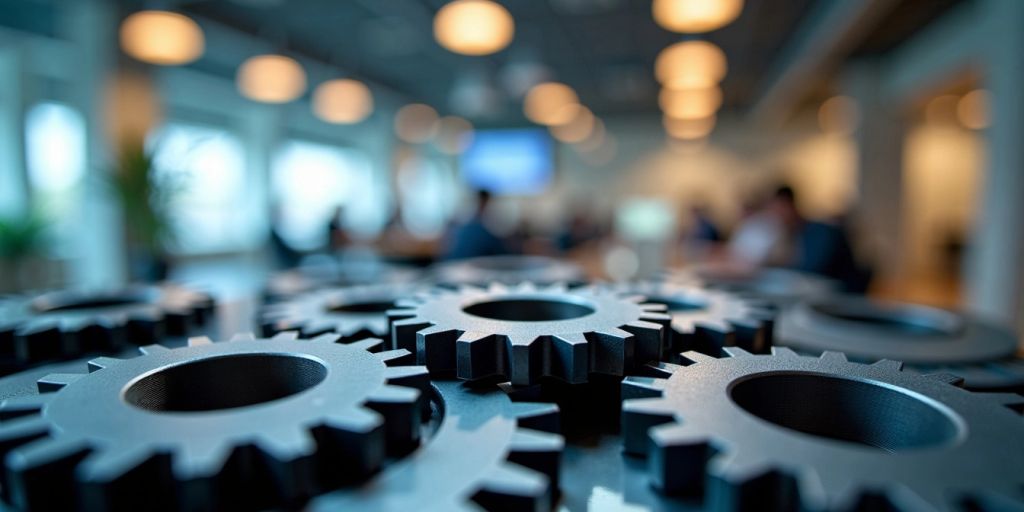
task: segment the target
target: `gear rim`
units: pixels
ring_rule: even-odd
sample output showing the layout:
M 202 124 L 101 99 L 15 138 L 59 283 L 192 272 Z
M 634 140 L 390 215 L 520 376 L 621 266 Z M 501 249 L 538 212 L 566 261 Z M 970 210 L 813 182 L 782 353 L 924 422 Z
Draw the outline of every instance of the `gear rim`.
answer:
M 559 283 L 580 284 L 586 280 L 584 272 L 579 266 L 560 259 L 536 255 L 499 255 L 470 258 L 437 264 L 432 270 L 433 280 L 439 284 L 451 287 L 463 285 L 486 286 L 494 282 L 506 285 L 517 285 L 524 282 L 532 282 L 539 285 Z
M 669 493 L 704 494 L 705 505 L 715 510 L 736 510 L 755 505 L 776 510 L 848 510 L 859 506 L 892 507 L 903 510 L 955 508 L 951 495 L 985 509 L 983 504 L 1017 494 L 1024 471 L 1024 452 L 1006 455 L 1006 447 L 1024 435 L 1024 422 L 1020 418 L 1024 397 L 1009 393 L 976 394 L 957 387 L 958 377 L 947 375 L 924 376 L 902 371 L 899 362 L 884 360 L 871 365 L 849 362 L 840 353 L 828 352 L 819 357 L 800 356 L 786 348 L 775 348 L 772 355 L 754 355 L 737 348 L 728 348 L 729 357 L 718 359 L 691 351 L 684 356 L 694 363 L 684 367 L 666 364 L 650 368 L 659 378 L 627 377 L 623 385 L 623 433 L 626 452 L 648 456 L 649 471 L 655 486 Z M 756 417 L 729 398 L 732 384 L 755 375 L 806 372 L 827 378 L 838 378 L 886 389 L 939 410 L 948 411 L 962 424 L 951 444 L 891 453 L 796 431 Z

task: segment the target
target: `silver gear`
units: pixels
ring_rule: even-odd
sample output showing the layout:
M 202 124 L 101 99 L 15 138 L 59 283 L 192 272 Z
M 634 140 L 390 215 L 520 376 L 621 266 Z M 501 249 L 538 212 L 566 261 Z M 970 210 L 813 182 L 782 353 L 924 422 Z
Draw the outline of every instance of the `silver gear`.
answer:
M 774 305 L 781 307 L 802 299 L 817 297 L 838 292 L 838 282 L 814 274 L 781 268 L 739 269 L 719 264 L 698 264 L 670 271 L 665 275 L 668 281 L 725 291 L 769 302 Z
M 143 355 L 130 359 L 101 358 L 90 361 L 90 374 L 53 374 L 39 381 L 40 394 L 5 400 L 0 406 L 0 447 L 5 455 L 7 499 L 23 510 L 67 510 L 77 505 L 86 510 L 265 508 L 278 505 L 292 506 L 321 487 L 331 488 L 344 479 L 365 476 L 380 467 L 386 447 L 397 453 L 416 445 L 429 377 L 425 368 L 386 366 L 408 354 L 404 351 L 371 353 L 381 341 L 370 339 L 346 345 L 336 343 L 336 334 L 297 342 L 295 333 L 283 333 L 265 340 L 242 334 L 228 342 L 212 343 L 206 338 L 193 338 L 187 347 L 171 349 L 156 345 L 139 348 Z
M 396 301 L 424 291 L 423 286 L 409 285 L 378 285 L 331 288 L 305 293 L 284 301 L 265 306 L 261 314 L 261 323 L 264 336 L 284 331 L 297 330 L 305 337 L 331 332 L 341 334 L 343 341 L 348 342 L 367 337 L 382 338 L 390 346 L 390 329 L 388 323 L 387 311 L 395 308 Z
M 671 318 L 671 342 L 669 348 L 670 356 L 690 349 L 713 355 L 719 355 L 724 346 L 738 346 L 752 352 L 761 353 L 767 352 L 772 345 L 774 313 L 765 305 L 730 293 L 664 281 L 643 281 L 630 283 L 617 283 L 611 287 L 619 293 L 642 296 L 648 302 L 665 305 Z
M 930 307 L 905 303 L 883 302 L 855 296 L 832 296 L 800 302 L 782 312 L 777 329 L 778 343 L 815 355 L 827 350 L 843 352 L 853 359 L 870 362 L 880 359 L 902 360 L 914 371 L 952 373 L 965 378 L 965 386 L 971 389 L 1022 389 L 1024 385 L 1024 363 L 1015 358 L 1018 341 L 1012 330 L 967 315 Z
M 357 286 L 379 284 L 402 284 L 415 283 L 421 279 L 420 271 L 414 268 L 382 262 L 364 262 L 357 265 L 334 262 L 326 265 L 300 267 L 275 273 L 269 278 L 263 293 L 266 300 L 274 302 L 328 287 Z
M 840 352 L 825 352 L 820 358 L 800 356 L 789 349 L 776 348 L 773 355 L 754 355 L 737 348 L 728 348 L 729 357 L 720 359 L 690 351 L 683 356 L 694 364 L 684 367 L 664 363 L 651 369 L 660 377 L 628 377 L 623 384 L 623 438 L 626 452 L 648 456 L 649 473 L 656 487 L 670 494 L 702 494 L 708 510 L 923 510 L 996 509 L 995 503 L 1023 505 L 1021 490 L 1024 483 L 1024 450 L 1019 449 L 1024 433 L 1024 421 L 1020 416 L 1024 398 L 1014 394 L 978 394 L 957 387 L 958 378 L 948 375 L 923 376 L 901 370 L 901 363 L 885 360 L 870 365 L 848 362 Z
M 523 282 L 532 282 L 539 285 L 559 283 L 581 284 L 587 280 L 581 267 L 572 263 L 554 258 L 532 255 L 525 256 L 513 255 L 503 255 L 471 258 L 436 264 L 432 270 L 433 280 L 439 284 L 450 286 L 467 285 L 486 286 L 493 282 L 509 285 L 516 285 Z
M 464 510 L 551 510 L 558 475 L 560 455 L 564 444 L 561 436 L 550 433 L 559 431 L 558 407 L 552 404 L 511 401 L 507 394 L 493 385 L 478 387 L 454 381 L 441 380 L 434 383 L 443 417 L 433 436 L 416 452 L 388 467 L 379 475 L 361 488 L 340 490 L 316 499 L 310 506 L 311 511 L 356 510 L 373 511 L 414 510 L 447 511 Z
M 143 345 L 156 342 L 167 336 L 185 336 L 190 328 L 203 323 L 213 314 L 214 300 L 206 293 L 182 285 L 165 284 L 132 286 L 117 290 L 95 291 L 64 290 L 32 295 L 8 297 L 0 302 L 0 357 L 23 364 L 55 359 L 75 358 L 91 352 L 113 352 L 130 345 Z
M 399 308 L 389 313 L 395 347 L 414 351 L 420 364 L 424 364 L 433 372 L 455 372 L 459 378 L 473 380 L 494 375 L 506 375 L 516 385 L 534 384 L 542 377 L 557 377 L 573 383 L 586 382 L 590 373 L 622 375 L 637 364 L 661 358 L 664 354 L 664 328 L 670 320 L 663 305 L 641 303 L 640 297 L 624 298 L 610 290 L 594 287 L 569 288 L 560 284 L 538 287 L 529 282 L 512 287 L 494 283 L 486 289 L 465 286 L 453 291 L 440 290 L 400 302 Z

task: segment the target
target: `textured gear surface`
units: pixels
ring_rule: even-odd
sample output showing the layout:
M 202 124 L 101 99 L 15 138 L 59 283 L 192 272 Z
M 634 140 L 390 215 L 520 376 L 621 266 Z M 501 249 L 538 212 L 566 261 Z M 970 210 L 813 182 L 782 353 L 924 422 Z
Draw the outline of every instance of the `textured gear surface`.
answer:
M 885 360 L 871 365 L 848 362 L 840 353 L 828 352 L 819 358 L 799 356 L 788 349 L 776 349 L 774 355 L 753 355 L 732 347 L 729 357 L 718 359 L 692 352 L 684 355 L 694 363 L 685 367 L 664 364 L 654 370 L 667 379 L 630 377 L 623 384 L 623 397 L 638 397 L 623 402 L 623 433 L 626 452 L 647 454 L 654 485 L 668 492 L 703 492 L 706 505 L 713 510 L 761 509 L 766 510 L 851 510 L 860 507 L 903 510 L 959 510 L 967 503 L 984 510 L 996 501 L 1020 500 L 1024 474 L 1024 450 L 1017 449 L 1024 434 L 1024 421 L 1019 414 L 1024 401 L 1020 395 L 972 393 L 955 386 L 957 379 L 947 375 L 923 376 L 901 371 L 899 363 Z M 756 403 L 795 422 L 804 421 L 805 430 L 797 430 L 748 412 L 742 394 L 773 379 L 775 383 L 798 378 L 810 403 L 793 403 L 800 398 L 763 392 Z M 840 440 L 813 430 L 822 426 L 854 436 Z M 856 436 L 873 437 L 875 446 L 855 445 Z M 918 413 L 936 421 L 917 420 Z M 859 414 L 843 416 L 854 408 Z
M 404 284 L 416 282 L 422 277 L 416 269 L 375 260 L 358 262 L 339 262 L 331 261 L 323 264 L 300 267 L 276 273 L 269 278 L 263 296 L 270 301 L 281 300 L 327 287 L 356 286 L 378 284 Z
M 161 285 L 134 286 L 119 290 L 101 291 L 57 291 L 31 296 L 15 296 L 0 301 L 0 355 L 25 362 L 78 357 L 90 352 L 103 351 L 114 351 L 129 344 L 142 345 L 155 342 L 166 335 L 185 335 L 192 326 L 205 322 L 213 314 L 214 302 L 210 295 L 181 285 L 166 283 Z
M 551 510 L 563 444 L 561 436 L 551 433 L 558 430 L 558 407 L 552 404 L 512 402 L 504 392 L 492 385 L 472 387 L 465 383 L 441 380 L 434 383 L 443 417 L 435 433 L 418 451 L 386 468 L 376 477 L 361 488 L 336 491 L 315 500 L 310 508 L 315 511 L 350 510 L 384 511 L 401 510 L 427 510 L 434 511 L 475 510 L 478 506 L 488 510 Z
M 772 343 L 772 329 L 774 314 L 769 308 L 754 301 L 727 292 L 705 289 L 700 287 L 659 281 L 614 284 L 613 289 L 622 294 L 643 296 L 645 301 L 666 306 L 667 312 L 671 317 L 671 333 L 670 356 L 689 350 L 695 350 L 713 355 L 719 355 L 723 346 L 738 346 L 752 352 L 762 353 L 767 351 Z
M 460 379 L 472 380 L 504 374 L 516 385 L 534 384 L 542 377 L 556 377 L 572 382 L 586 382 L 589 373 L 622 375 L 637 364 L 658 359 L 665 354 L 664 326 L 670 321 L 661 305 L 642 303 L 639 297 L 626 298 L 604 288 L 592 287 L 567 288 L 563 285 L 535 286 L 529 282 L 513 287 L 493 284 L 486 289 L 465 286 L 454 291 L 440 290 L 401 302 L 399 308 L 389 313 L 392 320 L 392 337 L 396 347 L 416 351 L 419 364 L 425 364 L 433 372 L 455 372 Z M 497 313 L 483 316 L 480 307 Z
M 585 274 L 579 266 L 562 260 L 543 256 L 524 256 L 504 255 L 472 258 L 442 263 L 435 266 L 432 273 L 435 281 L 440 284 L 456 286 L 461 285 L 486 286 L 493 282 L 509 285 L 515 285 L 525 282 L 530 282 L 542 285 L 558 283 L 578 284 L 585 281 Z
M 410 297 L 422 292 L 424 288 L 414 285 L 373 285 L 325 289 L 302 294 L 281 302 L 268 305 L 262 310 L 261 319 L 264 335 L 272 335 L 282 331 L 297 330 L 307 337 L 332 332 L 342 335 L 343 341 L 353 341 L 361 338 L 372 337 L 389 340 L 390 336 L 387 311 L 394 308 L 398 300 Z
M 930 307 L 901 303 L 879 302 L 857 296 L 833 296 L 826 298 L 804 301 L 787 308 L 780 316 L 777 329 L 779 343 L 801 351 L 816 354 L 826 351 L 840 351 L 855 359 L 868 362 L 883 359 L 900 360 L 916 369 L 932 372 L 948 372 L 964 377 L 966 387 L 975 389 L 1010 388 L 1024 386 L 1024 364 L 1014 358 L 1018 343 L 1016 336 L 1009 329 L 965 315 Z
M 317 490 L 318 486 L 331 487 L 341 480 L 367 474 L 381 465 L 385 448 L 416 445 L 428 376 L 423 367 L 388 367 L 387 363 L 407 354 L 403 351 L 371 353 L 382 342 L 371 339 L 347 345 L 336 343 L 337 336 L 325 335 L 312 340 L 295 340 L 295 333 L 283 333 L 267 340 L 241 335 L 228 342 L 212 343 L 206 338 L 191 339 L 189 347 L 170 349 L 155 345 L 141 348 L 143 355 L 130 359 L 99 358 L 90 362 L 90 374 L 54 374 L 39 380 L 39 391 L 56 391 L 5 400 L 0 406 L 0 444 L 6 453 L 8 497 L 17 507 L 29 510 L 68 509 L 74 502 L 87 509 L 187 509 L 254 508 L 292 504 Z M 258 379 L 240 379 L 244 373 L 261 375 Z M 154 384 L 136 392 L 146 380 Z
M 828 295 L 838 291 L 838 283 L 814 274 L 779 268 L 747 269 L 738 269 L 724 265 L 702 264 L 671 271 L 665 276 L 668 281 L 720 290 L 770 302 L 777 306 L 784 306 L 798 300 Z

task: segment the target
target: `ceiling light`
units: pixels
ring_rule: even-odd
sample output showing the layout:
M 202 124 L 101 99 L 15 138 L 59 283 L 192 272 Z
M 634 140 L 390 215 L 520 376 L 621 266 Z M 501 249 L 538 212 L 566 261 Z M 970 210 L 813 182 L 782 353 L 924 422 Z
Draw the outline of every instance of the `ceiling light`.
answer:
M 562 107 L 579 104 L 579 98 L 572 88 L 564 84 L 556 82 L 547 82 L 534 86 L 527 94 L 524 101 L 524 112 L 527 118 L 536 123 L 550 126 L 562 124 L 569 122 L 574 111 L 565 109 Z
M 988 127 L 990 122 L 989 114 L 990 96 L 986 90 L 980 89 L 969 92 L 957 102 L 957 114 L 958 118 L 963 125 L 968 128 L 978 130 L 983 129 Z
M 168 11 L 146 10 L 129 15 L 122 23 L 120 29 L 120 44 L 125 53 L 141 61 L 161 65 L 180 65 L 195 61 L 203 54 L 205 42 L 202 30 L 194 21 L 186 16 Z
M 706 41 L 693 40 L 676 43 L 662 50 L 656 59 L 655 68 L 655 74 L 657 79 L 663 86 L 671 88 L 687 88 L 704 87 L 719 83 L 725 76 L 727 69 L 726 57 L 722 50 L 713 44 Z
M 712 131 L 716 123 L 716 119 L 713 115 L 708 117 L 695 119 L 678 119 L 665 116 L 663 122 L 666 132 L 675 139 L 690 140 L 701 139 L 708 136 Z
M 722 93 L 718 85 L 700 88 L 688 89 L 662 89 L 659 95 L 659 105 L 666 116 L 677 119 L 701 119 L 713 116 L 722 104 Z
M 394 127 L 396 135 L 402 140 L 409 143 L 423 143 L 433 137 L 437 129 L 438 115 L 436 109 L 424 104 L 409 104 L 399 109 L 396 114 Z
M 682 33 L 701 33 L 711 31 L 722 27 L 734 21 L 741 13 L 743 6 L 743 0 L 654 0 L 652 7 L 652 13 L 656 22 L 665 29 Z
M 823 102 L 818 111 L 818 120 L 820 128 L 825 132 L 832 133 L 848 134 L 853 132 L 859 122 L 859 110 L 855 101 L 851 98 L 844 96 L 835 96 Z
M 508 46 L 513 39 L 514 31 L 514 21 L 509 11 L 499 4 L 490 0 L 455 0 L 442 7 L 434 17 L 434 36 L 439 44 L 452 52 L 467 55 L 478 56 L 492 54 Z
M 313 111 L 318 117 L 327 122 L 338 124 L 355 124 L 365 119 L 373 112 L 373 98 L 370 89 L 360 81 L 349 79 L 335 79 L 323 83 L 316 88 L 313 95 Z
M 463 153 L 473 141 L 474 135 L 473 127 L 471 123 L 463 118 L 455 116 L 447 116 L 442 118 L 438 121 L 437 132 L 435 139 L 436 144 L 439 150 L 446 154 L 455 155 Z
M 551 133 L 557 140 L 566 143 L 578 143 L 587 139 L 591 134 L 595 125 L 595 118 L 591 111 L 585 106 L 577 104 L 562 106 L 558 115 L 570 119 L 566 123 L 548 127 Z
M 237 87 L 243 95 L 253 100 L 266 103 L 287 103 L 300 97 L 306 91 L 306 75 L 301 65 L 293 59 L 282 55 L 269 54 L 251 57 L 242 64 L 237 74 Z

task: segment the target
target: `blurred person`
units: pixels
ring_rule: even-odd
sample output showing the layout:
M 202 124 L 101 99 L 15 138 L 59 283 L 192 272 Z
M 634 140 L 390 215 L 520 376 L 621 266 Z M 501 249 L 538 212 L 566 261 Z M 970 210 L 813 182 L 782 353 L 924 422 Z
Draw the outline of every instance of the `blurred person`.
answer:
M 339 205 L 335 209 L 328 222 L 327 227 L 327 250 L 331 253 L 337 253 L 343 250 L 349 245 L 350 239 L 343 225 L 343 220 L 344 208 Z
M 558 235 L 555 241 L 558 249 L 564 252 L 575 249 L 597 238 L 597 229 L 594 225 L 589 215 L 582 209 L 577 209 L 573 213 L 568 224 Z
M 277 269 L 291 268 L 298 265 L 302 255 L 288 244 L 280 233 L 282 222 L 283 211 L 280 205 L 272 206 L 269 246 L 273 266 Z
M 681 225 L 690 226 L 681 232 L 680 241 L 687 261 L 702 261 L 708 259 L 724 240 L 721 231 L 712 219 L 708 207 L 703 204 L 696 204 L 687 213 L 688 217 L 682 221 Z
M 493 232 L 486 224 L 485 217 L 492 198 L 490 193 L 484 189 L 476 192 L 477 202 L 473 215 L 466 221 L 453 227 L 446 238 L 445 249 L 443 255 L 444 259 L 459 259 L 483 256 L 490 256 L 506 254 L 513 252 L 511 245 L 504 239 Z

